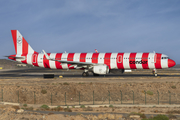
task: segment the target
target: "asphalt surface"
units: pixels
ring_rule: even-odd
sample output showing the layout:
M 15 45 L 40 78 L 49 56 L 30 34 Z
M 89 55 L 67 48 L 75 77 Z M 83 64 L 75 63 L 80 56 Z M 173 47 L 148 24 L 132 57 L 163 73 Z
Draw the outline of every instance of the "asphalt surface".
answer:
M 36 78 L 43 78 L 43 75 L 46 74 L 54 74 L 56 78 L 57 77 L 62 76 L 66 78 L 78 78 L 82 77 L 82 70 L 68 70 L 70 71 L 64 70 L 55 70 L 39 68 L 33 68 L 29 69 L 23 69 L 5 70 L 0 70 L 0 77 L 1 79 L 5 78 L 14 77 L 20 77 L 29 78 L 27 77 Z M 146 70 L 145 72 L 137 71 L 131 72 L 133 73 L 113 74 L 112 73 L 105 75 L 95 76 L 91 73 L 90 72 L 88 78 L 96 78 L 109 77 L 107 78 L 116 77 L 123 77 L 127 78 L 134 77 L 132 78 L 141 77 L 154 77 L 154 76 L 149 69 L 149 71 Z M 164 70 L 165 74 L 161 70 L 159 74 L 158 72 L 158 76 L 163 77 L 180 77 L 180 71 L 176 71 L 178 70 L 174 71 L 165 71 Z

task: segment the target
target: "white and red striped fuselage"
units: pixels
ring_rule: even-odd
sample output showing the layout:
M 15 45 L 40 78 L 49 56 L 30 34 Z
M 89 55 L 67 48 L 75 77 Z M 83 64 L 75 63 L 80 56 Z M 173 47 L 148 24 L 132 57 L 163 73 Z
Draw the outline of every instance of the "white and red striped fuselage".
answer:
M 174 66 L 174 65 L 173 61 L 166 56 L 166 55 L 158 53 L 48 53 L 49 56 L 54 59 L 57 60 L 71 61 L 82 62 L 86 63 L 87 62 L 100 64 L 104 64 L 108 66 L 110 70 L 111 69 L 157 69 L 168 68 Z M 33 65 L 39 67 L 54 69 L 74 69 L 74 67 L 68 67 L 72 65 L 70 64 L 61 64 L 60 62 L 56 61 L 52 61 L 48 60 L 44 54 L 36 53 L 32 54 L 20 55 L 12 55 L 15 56 L 24 56 L 25 58 L 25 60 L 13 59 L 15 60 L 23 63 Z
M 85 73 L 90 72 L 92 72 L 96 74 L 106 74 L 110 72 L 108 71 L 122 69 L 120 70 L 131 69 L 159 69 L 172 67 L 176 64 L 173 60 L 169 59 L 167 55 L 162 54 L 158 53 L 98 53 L 96 49 L 96 53 L 49 53 L 47 54 L 44 50 L 43 52 L 45 53 L 39 53 L 33 50 L 31 47 L 20 33 L 20 32 L 16 30 L 11 30 L 14 43 L 16 54 L 14 55 L 8 56 L 9 59 L 21 62 L 22 63 L 33 65 L 39 67 L 54 69 L 84 69 Z

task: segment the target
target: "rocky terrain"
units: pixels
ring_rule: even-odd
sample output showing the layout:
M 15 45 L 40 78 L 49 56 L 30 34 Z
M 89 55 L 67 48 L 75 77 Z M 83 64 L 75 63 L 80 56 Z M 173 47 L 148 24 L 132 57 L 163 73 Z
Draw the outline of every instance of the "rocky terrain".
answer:
M 20 66 L 16 65 L 19 64 L 23 64 L 15 61 L 4 59 L 0 59 L 0 67 L 2 67 L 2 69 L 11 69 L 24 68 L 33 68 L 33 66 L 32 65 Z
M 155 118 L 155 117 L 159 120 L 169 120 L 167 119 L 174 120 L 179 120 L 180 108 L 174 108 L 176 109 L 168 108 L 155 108 L 157 107 L 149 108 L 133 107 L 129 108 L 125 107 L 126 108 L 120 107 L 112 107 L 114 106 L 109 107 L 105 107 L 93 108 L 89 107 L 77 108 L 63 108 L 59 107 L 53 108 L 43 108 L 41 107 L 37 112 L 37 108 L 30 111 L 25 110 L 27 109 L 31 109 L 27 106 L 22 109 L 19 108 L 19 106 L 4 106 L 0 105 L 0 120 L 49 120 L 138 120 L 151 118 Z M 94 111 L 95 112 L 100 114 L 94 115 L 93 115 Z M 59 113 L 54 111 L 61 111 L 61 114 L 57 114 Z M 71 113 L 75 112 L 75 115 L 71 115 Z M 85 115 L 85 113 L 89 113 L 89 115 Z M 137 112 L 132 112 L 134 111 L 139 111 Z M 66 114 L 63 114 L 64 111 Z M 68 115 L 67 113 L 68 111 L 69 113 Z M 153 119 L 153 120 L 157 120 L 157 119 Z M 124 112 L 119 112 L 122 111 Z
M 108 83 L 92 83 L 94 82 L 86 83 L 80 83 L 82 82 L 76 83 L 69 82 L 59 83 L 47 83 L 43 85 L 39 84 L 29 85 L 31 84 L 23 84 L 9 85 L 1 84 L 0 89 L 0 101 L 11 102 L 15 103 L 30 104 L 64 105 L 77 105 L 81 104 L 88 105 L 92 105 L 94 99 L 94 104 L 129 104 L 133 104 L 133 99 L 135 104 L 158 104 L 158 100 L 160 104 L 180 104 L 180 82 L 171 82 L 165 81 L 167 82 L 150 82 L 152 83 L 147 82 L 141 83 L 143 82 L 138 82 Z

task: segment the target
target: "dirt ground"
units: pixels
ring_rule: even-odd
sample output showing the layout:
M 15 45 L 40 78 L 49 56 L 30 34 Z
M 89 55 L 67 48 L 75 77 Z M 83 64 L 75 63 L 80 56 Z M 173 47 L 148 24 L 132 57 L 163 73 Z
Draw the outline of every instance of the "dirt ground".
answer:
M 0 80 L 5 82 L 1 82 L 0 89 L 0 101 L 17 103 L 28 104 L 38 104 L 57 105 L 55 106 L 62 105 L 77 105 L 82 104 L 86 105 L 99 104 L 114 104 L 133 104 L 133 100 L 135 104 L 146 104 L 144 103 L 157 105 L 159 100 L 159 104 L 180 104 L 180 81 L 179 83 L 180 78 L 145 78 L 138 80 L 132 78 L 130 82 L 128 79 L 114 78 L 101 78 L 101 81 L 105 82 L 89 82 L 86 77 L 87 82 L 79 82 L 82 80 L 78 78 L 78 82 L 75 78 L 69 79 L 65 78 L 60 79 L 47 80 L 41 79 L 17 80 L 21 82 L 13 82 L 17 79 L 11 79 L 12 83 L 6 81 L 9 80 Z M 99 78 L 94 78 L 95 80 Z M 84 80 L 84 78 L 81 79 Z
M 91 77 L 87 78 L 79 77 L 60 77 L 62 78 L 56 77 L 53 79 L 47 79 L 32 77 L 7 77 L 9 73 L 7 73 L 6 77 L 1 76 L 0 81 L 0 120 L 8 120 L 12 119 L 17 120 L 60 120 L 100 120 L 109 119 L 113 120 L 117 119 L 122 120 L 134 119 L 138 120 L 142 119 L 141 114 L 151 114 L 150 117 L 155 116 L 158 114 L 172 114 L 176 116 L 177 120 L 180 114 L 180 108 L 178 105 L 180 105 L 180 76 L 179 72 L 174 73 L 167 71 L 158 73 L 162 75 L 157 77 L 153 77 L 148 75 L 144 76 L 135 75 L 142 73 L 139 71 L 135 73 L 128 73 L 124 76 L 115 76 L 97 77 L 93 78 Z M 76 112 L 76 115 L 54 114 L 52 109 L 45 109 L 45 111 L 48 111 L 48 114 L 36 112 L 43 109 L 39 107 L 44 104 L 49 106 L 53 106 L 55 107 L 60 106 L 64 109 L 60 110 L 65 112 L 64 108 L 69 107 L 70 112 Z M 13 103 L 19 103 L 16 107 L 8 105 L 3 105 L 4 102 Z M 84 115 L 80 113 L 100 113 L 97 115 Z M 22 108 L 31 110 L 31 112 L 28 111 L 20 112 L 17 111 Z M 133 105 L 151 105 L 151 107 L 137 107 Z M 73 108 L 76 106 L 81 106 L 86 104 L 85 108 Z M 132 105 L 131 107 L 121 107 L 120 104 L 125 105 Z M 168 106 L 166 107 L 158 107 L 158 103 L 160 105 Z M 98 107 L 86 107 L 88 106 L 93 106 L 94 105 L 99 105 Z M 177 105 L 176 107 L 167 107 L 170 105 Z M 128 74 L 135 74 L 129 77 L 128 78 Z M 146 72 L 141 74 L 147 74 Z M 23 106 L 27 104 L 27 107 Z M 133 112 L 135 115 L 131 115 Z
M 152 107 L 153 108 L 143 107 L 102 107 L 94 108 L 90 107 L 80 108 L 69 108 L 68 107 L 68 111 L 66 110 L 67 108 L 63 109 L 64 108 L 56 109 L 52 109 L 54 108 L 48 109 L 50 108 L 46 109 L 38 108 L 42 111 L 47 111 L 47 113 L 46 114 L 42 112 L 41 113 L 36 110 L 38 109 L 34 109 L 29 112 L 30 111 L 25 111 L 18 106 L 0 105 L 0 120 L 47 120 L 140 120 L 144 118 L 152 118 L 158 115 L 165 115 L 171 119 L 175 120 L 179 120 L 180 118 L 179 116 L 180 112 L 180 108 L 174 107 L 176 108 L 170 108 L 166 107 L 162 108 Z M 61 111 L 69 112 L 69 114 L 60 114 L 55 114 L 54 111 Z M 82 114 L 85 113 L 101 113 L 97 115 L 95 115 L 91 114 L 87 115 Z M 72 112 L 76 112 L 75 116 L 70 114 Z M 28 106 L 25 108 L 28 109 Z M 146 115 L 149 114 L 149 116 Z

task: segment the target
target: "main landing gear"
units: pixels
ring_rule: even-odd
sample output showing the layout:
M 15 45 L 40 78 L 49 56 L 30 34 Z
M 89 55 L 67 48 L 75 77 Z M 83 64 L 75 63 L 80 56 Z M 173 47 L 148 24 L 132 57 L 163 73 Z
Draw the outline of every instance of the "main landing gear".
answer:
M 155 69 L 154 68 L 153 73 L 156 77 L 157 75 L 157 70 Z
M 83 71 L 82 76 L 85 77 L 89 76 L 89 73 L 88 72 L 84 72 Z
M 84 77 L 88 77 L 89 75 L 89 73 L 87 72 L 83 72 L 82 75 Z M 93 73 L 93 76 L 99 76 L 99 74 L 97 74 Z

